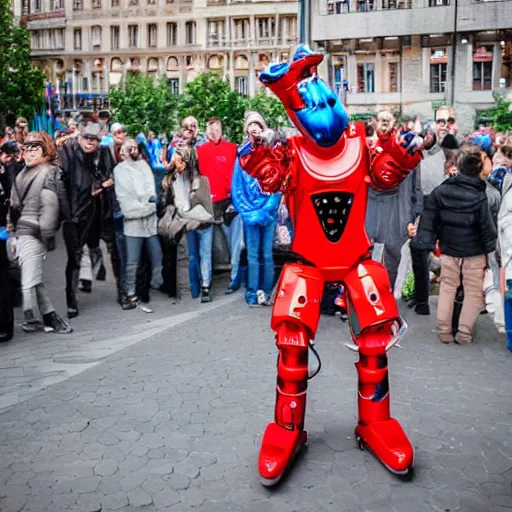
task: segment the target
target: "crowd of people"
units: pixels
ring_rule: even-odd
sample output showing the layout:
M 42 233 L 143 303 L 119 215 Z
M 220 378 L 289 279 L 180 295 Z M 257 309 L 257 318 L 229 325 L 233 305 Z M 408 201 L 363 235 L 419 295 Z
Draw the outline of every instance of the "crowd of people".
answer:
M 14 128 L 6 127 L 0 146 L 0 228 L 0 341 L 12 338 L 12 315 L 5 312 L 15 296 L 16 280 L 21 284 L 24 332 L 72 332 L 69 320 L 80 314 L 79 293 L 91 293 L 93 281 L 105 279 L 108 266 L 116 278 L 117 300 L 124 311 L 142 307 L 149 311 L 150 289 L 161 291 L 174 302 L 189 294 L 203 302 L 213 301 L 212 280 L 215 269 L 229 270 L 228 295 L 244 286 L 248 306 L 268 306 L 276 279 L 276 250 L 286 252 L 291 246 L 293 232 L 284 195 L 263 193 L 257 180 L 244 171 L 240 161 L 256 145 L 277 139 L 259 112 L 247 112 L 244 121 L 246 140 L 238 146 L 223 137 L 221 120 L 213 118 L 206 123 L 204 135 L 196 118 L 189 116 L 182 119 L 179 131 L 168 140 L 151 133 L 130 138 L 123 124 L 95 118 L 83 123 L 69 118 L 52 138 L 44 132 L 28 132 L 26 119 L 18 118 Z M 440 292 L 437 325 L 441 342 L 470 343 L 478 314 L 484 309 L 484 290 L 493 305 L 497 328 L 505 329 L 503 293 L 510 279 L 506 254 L 511 253 L 512 183 L 508 179 L 512 166 L 512 142 L 504 135 L 483 127 L 469 137 L 460 138 L 452 107 L 439 107 L 434 122 L 423 127 L 417 120 L 405 120 L 400 126 L 393 112 L 383 111 L 367 125 L 367 142 L 370 147 L 380 137 L 398 130 L 423 137 L 423 161 L 396 190 L 381 192 L 369 188 L 366 228 L 372 243 L 382 248 L 381 257 L 394 287 L 403 286 L 398 277 L 404 244 L 409 244 L 414 288 L 409 304 L 418 315 L 430 315 L 429 297 L 432 271 L 440 259 Z M 43 261 L 55 247 L 55 235 L 60 226 L 67 254 L 66 285 L 67 320 L 56 312 L 44 284 Z M 327 283 L 322 308 L 325 313 L 333 313 L 343 283 Z M 109 265 L 104 261 L 101 241 L 109 254 Z M 501 243 L 497 251 L 497 228 Z

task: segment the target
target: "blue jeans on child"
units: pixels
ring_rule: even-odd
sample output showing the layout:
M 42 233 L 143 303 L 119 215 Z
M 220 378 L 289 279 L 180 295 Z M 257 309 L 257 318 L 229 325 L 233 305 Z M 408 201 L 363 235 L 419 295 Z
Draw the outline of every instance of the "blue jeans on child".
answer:
M 272 291 L 274 279 L 273 244 L 276 228 L 276 222 L 272 222 L 271 224 L 263 226 L 257 225 L 244 225 L 248 262 L 248 270 L 247 285 L 245 297 L 248 304 L 257 304 L 257 291 L 262 289 L 268 297 Z
M 209 288 L 212 280 L 212 255 L 213 233 L 213 226 L 201 230 L 191 231 L 187 233 L 187 239 L 189 258 L 189 277 L 192 297 L 196 299 L 199 295 L 201 287 Z

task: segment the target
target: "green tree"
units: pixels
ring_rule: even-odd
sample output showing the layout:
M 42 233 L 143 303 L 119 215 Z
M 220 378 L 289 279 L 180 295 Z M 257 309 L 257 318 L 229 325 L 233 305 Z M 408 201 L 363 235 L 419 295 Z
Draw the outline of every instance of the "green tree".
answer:
M 202 129 L 210 118 L 217 117 L 222 121 L 224 135 L 229 139 L 238 143 L 243 137 L 243 119 L 246 107 L 243 97 L 230 89 L 229 85 L 218 73 L 206 72 L 199 75 L 186 85 L 179 102 L 178 113 L 179 119 L 191 115 L 197 118 Z
M 176 128 L 176 109 L 178 102 L 178 97 L 172 94 L 164 77 L 156 84 L 152 77 L 139 74 L 128 75 L 125 87 L 113 88 L 110 92 L 110 102 L 113 119 L 125 125 L 129 135 L 134 136 L 141 132 L 146 133 L 151 130 L 157 133 L 170 133 Z
M 483 113 L 497 132 L 506 132 L 512 130 L 512 102 L 501 96 L 502 95 L 495 94 L 496 106 L 484 112 Z
M 256 95 L 252 98 L 246 98 L 246 110 L 254 110 L 260 113 L 264 118 L 270 127 L 275 129 L 279 127 L 288 126 L 289 122 L 286 111 L 281 101 L 274 96 L 267 96 L 265 89 L 260 89 Z
M 30 39 L 29 34 L 25 27 L 15 25 L 10 5 L 10 0 L 0 0 L 0 121 L 2 125 L 7 114 L 23 116 L 30 119 L 36 110 L 40 109 L 43 105 L 45 76 L 39 69 L 32 67 L 30 56 Z

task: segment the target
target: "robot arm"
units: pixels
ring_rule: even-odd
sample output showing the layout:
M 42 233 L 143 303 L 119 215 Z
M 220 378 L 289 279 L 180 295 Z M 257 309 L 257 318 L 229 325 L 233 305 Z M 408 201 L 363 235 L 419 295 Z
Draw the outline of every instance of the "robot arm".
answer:
M 293 172 L 293 154 L 286 142 L 271 147 L 264 145 L 260 145 L 252 148 L 250 152 L 243 156 L 240 156 L 240 163 L 243 170 L 258 180 L 263 191 L 268 193 L 285 192 L 289 189 Z
M 420 142 L 414 134 L 410 133 L 404 135 L 394 132 L 389 135 L 379 137 L 378 141 L 370 151 L 371 159 L 370 172 L 371 186 L 378 190 L 389 190 L 397 187 L 420 162 L 422 157 L 419 142 Z

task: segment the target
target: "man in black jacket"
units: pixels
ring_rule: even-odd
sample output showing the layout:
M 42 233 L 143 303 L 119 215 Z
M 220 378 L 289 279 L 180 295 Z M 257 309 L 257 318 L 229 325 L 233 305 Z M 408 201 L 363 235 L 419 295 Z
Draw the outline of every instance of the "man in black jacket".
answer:
M 437 323 L 440 341 L 444 343 L 453 342 L 452 325 L 452 316 L 456 291 L 461 282 L 461 273 L 465 296 L 460 316 L 458 331 L 455 336 L 455 342 L 461 344 L 472 342 L 472 332 L 478 315 L 483 306 L 483 285 L 484 273 L 487 266 L 487 255 L 495 250 L 497 234 L 486 194 L 486 184 L 480 176 L 485 166 L 491 165 L 487 155 L 477 145 L 467 144 L 460 149 L 457 159 L 458 175 L 449 178 L 435 189 L 428 197 L 415 242 L 416 247 L 426 250 L 433 250 L 438 239 L 441 251 L 441 284 L 437 315 Z
M 118 256 L 115 245 L 112 211 L 113 183 L 112 174 L 115 163 L 109 148 L 100 147 L 101 129 L 100 125 L 90 122 L 82 131 L 79 137 L 67 141 L 60 149 L 60 157 L 67 197 L 66 204 L 61 205 L 65 221 L 63 225 L 63 234 L 68 256 L 66 271 L 66 296 L 69 318 L 77 317 L 78 313 L 77 293 L 81 258 L 84 244 L 88 242 L 92 247 L 101 238 L 105 241 L 111 257 L 114 274 L 118 279 Z

